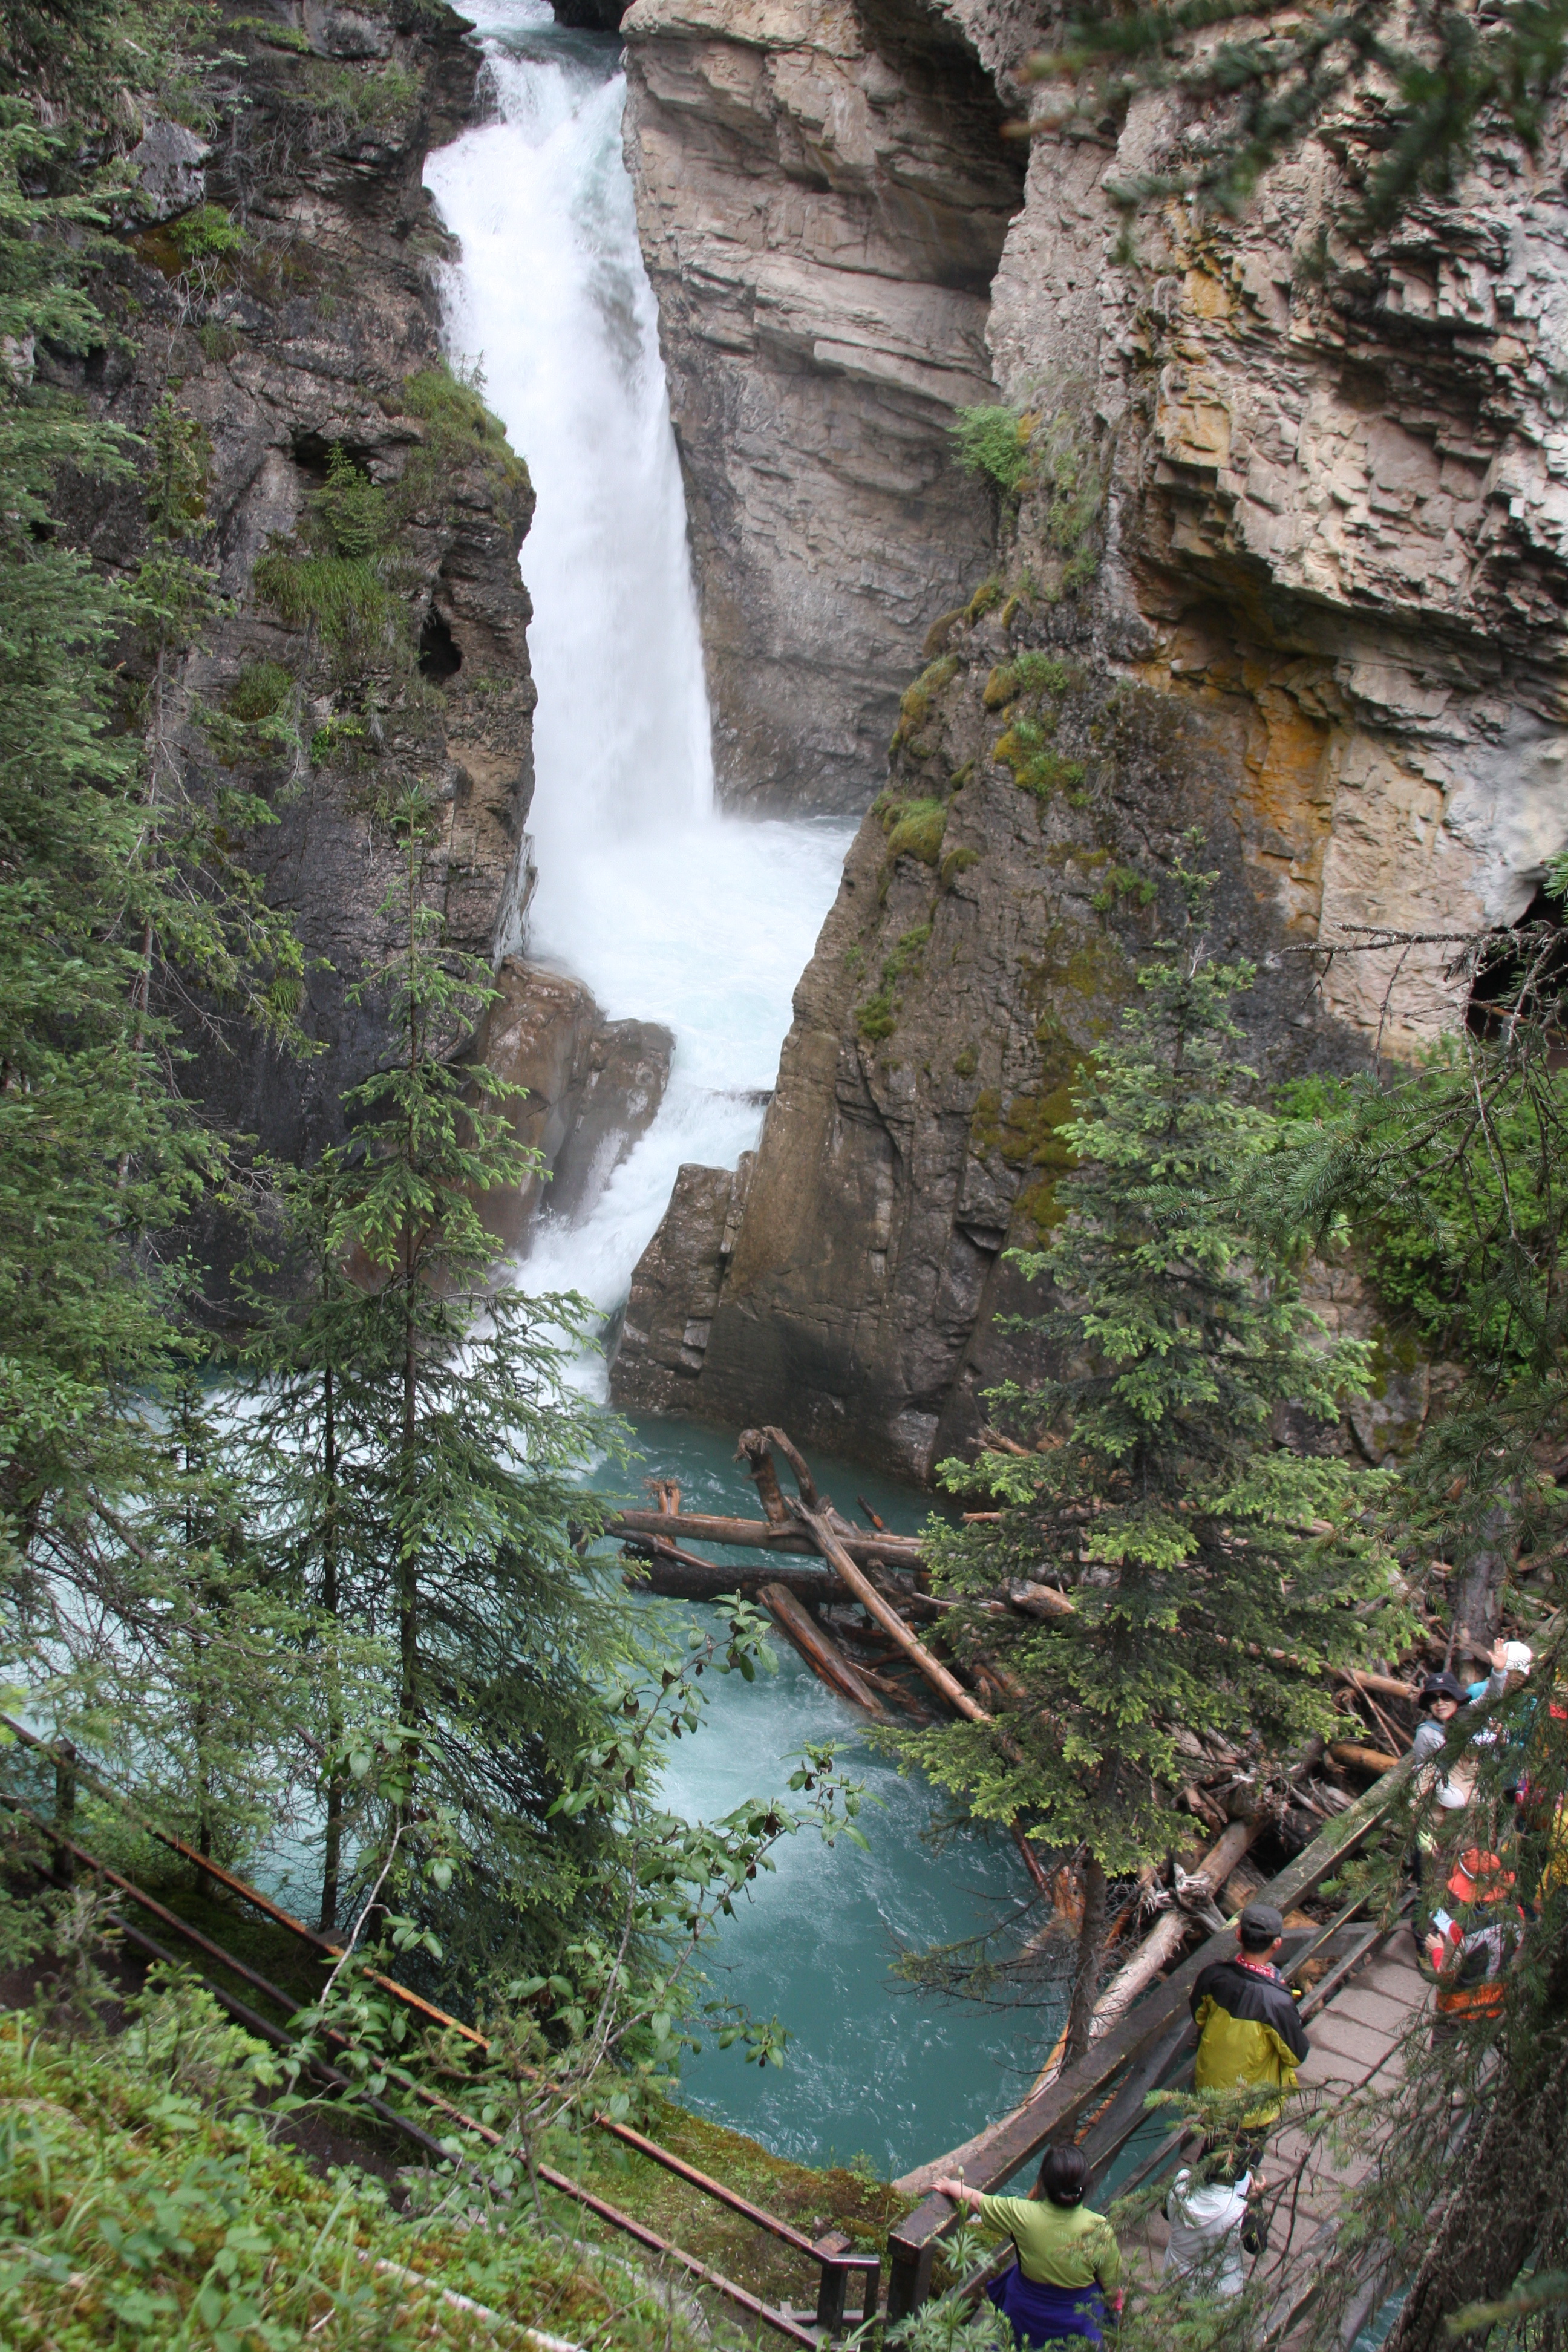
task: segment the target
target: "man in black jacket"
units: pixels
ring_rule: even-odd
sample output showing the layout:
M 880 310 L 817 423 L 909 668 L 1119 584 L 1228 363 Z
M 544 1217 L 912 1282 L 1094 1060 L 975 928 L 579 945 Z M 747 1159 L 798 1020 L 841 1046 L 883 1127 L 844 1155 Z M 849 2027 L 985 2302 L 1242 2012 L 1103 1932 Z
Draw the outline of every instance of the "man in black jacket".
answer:
M 1191 2010 L 1200 2035 L 1194 2068 L 1196 2089 L 1230 2091 L 1255 2085 L 1263 2095 L 1241 2118 L 1244 2147 L 1254 2161 L 1296 2083 L 1298 2068 L 1310 2046 L 1293 1999 L 1275 1964 L 1282 1946 L 1283 1921 L 1279 1910 L 1264 1903 L 1248 1903 L 1239 1915 L 1236 1955 L 1210 1964 L 1199 1973 L 1191 1994 Z

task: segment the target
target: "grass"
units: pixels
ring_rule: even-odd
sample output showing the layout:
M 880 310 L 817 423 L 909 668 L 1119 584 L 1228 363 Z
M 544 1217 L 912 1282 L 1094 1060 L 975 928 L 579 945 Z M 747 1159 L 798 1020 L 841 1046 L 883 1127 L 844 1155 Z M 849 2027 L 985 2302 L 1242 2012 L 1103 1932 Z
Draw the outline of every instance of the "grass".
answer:
M 443 366 L 417 373 L 404 381 L 401 393 L 401 409 L 426 425 L 424 448 L 412 458 L 404 480 L 416 495 L 438 486 L 449 467 L 480 460 L 503 488 L 526 491 L 530 479 L 526 465 L 510 447 L 503 423 L 486 406 L 477 389 Z
M 0 2114 L 26 2113 L 25 2100 L 60 2109 L 72 2122 L 41 2154 L 61 2200 L 85 2200 L 68 2227 L 71 2263 L 81 2272 L 99 2198 L 156 2234 L 156 2212 L 185 2216 L 191 2253 L 138 2244 L 143 2270 L 127 2282 L 110 2247 L 89 2249 L 102 2273 L 82 2310 L 100 2332 L 70 2333 L 59 2299 L 43 2292 L 35 2274 L 65 2251 L 18 2201 L 16 2159 L 0 2127 L 0 2151 L 12 2157 L 12 2188 L 0 2189 L 0 2344 L 55 2352 L 178 2343 L 228 2229 L 263 2214 L 273 2280 L 260 2315 L 291 2347 L 326 2313 L 345 2273 L 364 2305 L 366 2333 L 340 2316 L 327 2346 L 402 2347 L 425 2338 L 401 2332 L 395 2295 L 364 2275 L 366 2255 L 417 2269 L 527 2324 L 597 2344 L 644 2343 L 637 2297 L 626 2294 L 625 2265 L 647 2260 L 633 2242 L 562 2195 L 544 2193 L 542 2231 L 525 2216 L 491 2216 L 489 2231 L 398 2221 L 375 2184 L 355 2184 L 311 2272 L 302 2258 L 307 2230 L 319 2231 L 342 2183 L 322 2180 L 267 2135 L 266 2115 L 253 2106 L 255 2042 L 226 2022 L 206 1991 L 184 1980 L 161 1985 L 155 1975 L 144 2018 L 133 2013 L 128 2036 L 56 2037 L 39 2016 L 0 2018 Z M 815 2301 L 816 2267 L 606 2134 L 558 2132 L 542 2153 L 560 2170 L 768 2300 Z M 650 2137 L 812 2236 L 837 2226 L 859 2247 L 876 2247 L 911 2202 L 858 2168 L 814 2169 L 774 2157 L 752 2138 L 663 2101 L 639 2121 Z M 296 1937 L 179 1871 L 157 1877 L 140 1839 L 120 1860 L 165 1906 L 304 2006 L 320 1991 L 324 1962 Z M 410 2151 L 358 2113 L 325 2106 L 322 2118 L 397 2165 Z M 570 2248 L 602 2242 L 612 2294 L 631 2305 L 622 2326 L 607 2319 L 598 2270 L 585 2276 Z M 132 2304 L 147 2333 L 116 2332 L 113 2297 L 135 2291 L 169 2299 L 163 2312 Z M 270 2005 L 244 1979 L 204 1959 L 217 1981 L 264 2011 Z M 236 2284 L 249 2292 L 250 2257 L 236 2241 Z M 249 2352 L 270 2338 L 236 2336 L 232 2352 Z M 224 2346 L 203 2321 L 191 2341 Z M 722 2323 L 737 2316 L 721 2301 L 709 2313 Z M 174 1933 L 154 1923 L 153 1932 L 173 1948 Z
M 884 1042 L 897 1027 L 899 984 L 911 966 L 918 965 L 931 937 L 931 924 L 928 921 L 903 933 L 883 962 L 879 989 L 856 1010 L 856 1024 L 861 1036 L 870 1043 Z
M 0 2336 L 10 2352 L 100 2352 L 100 2347 L 279 2352 L 309 2342 L 345 2352 L 410 2352 L 433 2341 L 457 2347 L 516 2343 L 522 2326 L 633 2352 L 689 2341 L 686 2327 L 640 2273 L 595 2261 L 517 2201 L 491 2202 L 482 2228 L 471 2227 L 467 2187 L 458 2211 L 400 2220 L 379 2182 L 341 2171 L 323 2178 L 272 2137 L 254 2099 L 257 2045 L 224 2020 L 208 1995 L 180 1979 L 155 1978 L 112 2041 L 81 2011 L 62 2032 L 34 2011 L 0 2017 Z M 483 2316 L 442 2297 L 468 2296 Z
M 353 639 L 371 643 L 389 636 L 401 610 L 385 587 L 374 561 L 369 558 L 296 553 L 286 548 L 272 547 L 258 561 L 253 576 L 256 593 L 289 625 L 300 630 L 313 623 L 323 641 L 340 647 Z

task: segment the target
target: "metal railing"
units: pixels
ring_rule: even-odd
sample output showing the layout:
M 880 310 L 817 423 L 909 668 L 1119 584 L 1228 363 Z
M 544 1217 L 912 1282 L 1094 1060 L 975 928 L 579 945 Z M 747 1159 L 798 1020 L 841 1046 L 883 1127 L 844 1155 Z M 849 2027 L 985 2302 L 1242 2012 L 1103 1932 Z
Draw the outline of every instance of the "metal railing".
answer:
M 592 2126 L 668 2171 L 818 2269 L 815 2332 L 550 2165 L 535 2165 L 538 2179 L 679 2267 L 782 2336 L 816 2352 L 821 2331 L 830 2334 L 845 2326 L 850 2280 L 859 2278 L 864 2316 L 877 2311 L 882 2266 L 879 2254 L 857 2251 L 839 2231 L 814 2239 L 624 2122 L 595 2111 L 586 2117 Z M 216 2000 L 245 2029 L 279 2049 L 295 2050 L 298 2036 L 266 2018 L 209 1973 L 216 1965 L 292 2019 L 301 2006 L 291 1995 L 76 1841 L 65 1829 L 16 1797 L 0 1794 L 0 1805 L 30 1822 L 71 1864 L 116 1889 L 208 1964 L 196 1969 Z M 343 1948 L 178 1837 L 139 1817 L 121 1795 L 68 1748 L 54 1745 L 6 1714 L 0 1720 L 18 1739 L 56 1763 L 58 1790 L 73 1790 L 83 1780 L 150 1835 L 233 1895 L 327 1958 L 342 1959 Z M 450 2147 L 387 2102 L 357 2090 L 349 2076 L 321 2058 L 310 2060 L 310 2072 L 328 2088 L 345 2095 L 438 2162 L 452 2161 Z M 487 2037 L 395 1979 L 364 1967 L 359 1973 L 400 2003 L 488 2053 Z M 384 2060 L 383 2069 L 411 2097 L 494 2147 L 503 2144 L 503 2136 Z M 108 1923 L 144 1957 L 175 1966 L 169 1948 L 118 1907 L 107 1915 Z M 342 2053 L 353 2049 L 350 2037 L 328 2028 L 321 2037 Z

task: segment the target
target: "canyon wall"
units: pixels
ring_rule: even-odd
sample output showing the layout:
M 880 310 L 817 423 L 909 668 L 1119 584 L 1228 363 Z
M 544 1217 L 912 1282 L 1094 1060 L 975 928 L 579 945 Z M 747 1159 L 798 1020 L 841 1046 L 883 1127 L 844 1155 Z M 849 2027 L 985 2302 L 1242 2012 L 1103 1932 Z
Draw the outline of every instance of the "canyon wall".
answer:
M 1375 107 L 1360 105 L 1269 173 L 1243 219 L 1216 223 L 1174 205 L 1127 226 L 1106 185 L 1157 165 L 1183 130 L 1170 100 L 1145 100 L 1091 136 L 1040 131 L 993 285 L 986 331 L 993 380 L 1020 417 L 1016 498 L 952 472 L 947 492 L 996 529 L 907 677 L 884 792 L 865 821 L 796 1006 L 759 1151 L 743 1174 L 688 1170 L 635 1286 L 613 1381 L 626 1403 L 735 1423 L 788 1418 L 795 1433 L 919 1476 L 982 1425 L 985 1387 L 1031 1357 L 994 1319 L 1025 1301 L 1003 1252 L 1048 1231 L 1072 1070 L 1110 1024 L 1157 926 L 1182 833 L 1196 824 L 1220 875 L 1218 934 L 1262 966 L 1248 1019 L 1267 1078 L 1415 1048 L 1466 1010 L 1445 940 L 1361 954 L 1357 924 L 1450 935 L 1520 919 L 1568 831 L 1564 687 L 1568 440 L 1558 415 L 1568 313 L 1560 118 L 1535 159 L 1483 149 L 1450 202 L 1423 199 L 1387 234 L 1357 247 L 1334 226 L 1379 131 Z M 741 459 L 681 425 L 729 381 L 694 301 L 663 300 L 671 369 L 705 601 L 728 591 L 701 510 L 733 495 Z M 643 0 L 628 20 L 637 87 L 683 75 L 688 150 L 720 133 L 719 77 L 692 78 L 693 19 Z M 1044 31 L 1026 8 L 954 0 L 939 19 L 965 37 L 1005 105 L 1026 109 L 1011 73 Z M 753 75 L 801 42 L 868 44 L 871 17 L 761 0 L 743 18 Z M 804 514 L 801 541 L 846 528 L 814 506 L 810 468 L 781 441 L 765 499 Z M 787 218 L 788 175 L 754 148 L 750 213 Z M 808 627 L 810 565 L 781 554 L 776 595 Z M 644 227 L 657 263 L 672 233 L 656 173 L 644 169 Z M 837 562 L 876 564 L 876 545 L 856 537 Z M 796 239 L 788 258 L 815 286 L 819 265 Z M 1338 951 L 1315 976 L 1304 950 L 1331 941 Z M 953 569 L 933 544 L 930 599 Z
M 410 789 L 427 789 L 435 814 L 421 884 L 454 949 L 486 959 L 517 941 L 529 880 L 524 827 L 532 786 L 527 602 L 516 563 L 533 503 L 528 475 L 476 396 L 444 373 L 436 274 L 447 245 L 421 185 L 425 155 L 473 115 L 479 60 L 461 17 L 421 0 L 356 8 L 247 0 L 206 27 L 221 52 L 201 83 L 207 111 L 200 133 L 133 101 L 121 138 L 139 191 L 116 221 L 117 245 L 93 290 L 113 335 L 82 361 L 40 352 L 39 370 L 81 393 L 97 414 L 144 437 L 137 480 L 83 491 L 74 520 L 97 558 L 128 571 L 152 553 L 148 486 L 163 457 L 185 468 L 179 552 L 206 571 L 222 601 L 172 654 L 158 790 L 208 813 L 226 801 L 225 845 L 294 921 L 305 952 L 302 1055 L 281 1053 L 217 1004 L 190 1007 L 191 1090 L 216 1117 L 287 1159 L 304 1160 L 342 1135 L 341 1097 L 382 1057 L 387 1029 L 376 999 L 350 993 L 395 941 L 398 917 L 382 905 L 401 869 L 389 813 Z M 346 616 L 331 594 L 352 580 L 321 567 L 325 544 L 311 525 L 335 449 L 374 496 L 361 520 L 374 576 Z M 148 647 L 128 646 L 128 675 L 146 668 Z
M 878 786 L 898 698 L 931 623 L 985 566 L 990 519 L 949 465 L 945 435 L 954 406 L 994 398 L 985 334 L 988 291 L 1022 188 L 1023 153 L 1002 142 L 999 94 L 955 26 L 939 12 L 872 0 L 858 7 L 832 0 L 638 0 L 624 20 L 629 84 L 626 134 L 646 257 L 658 299 L 672 414 L 686 480 L 721 790 L 731 803 L 861 812 Z

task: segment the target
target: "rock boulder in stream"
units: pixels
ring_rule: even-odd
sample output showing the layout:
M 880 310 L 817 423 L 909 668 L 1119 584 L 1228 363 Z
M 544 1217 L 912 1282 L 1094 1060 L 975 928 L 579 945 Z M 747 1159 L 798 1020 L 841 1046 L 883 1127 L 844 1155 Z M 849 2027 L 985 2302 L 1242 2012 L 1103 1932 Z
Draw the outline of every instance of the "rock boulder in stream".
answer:
M 519 1143 L 542 1156 L 540 1176 L 516 1191 L 486 1194 L 477 1203 L 481 1219 L 509 1254 L 524 1254 L 538 1213 L 570 1221 L 589 1207 L 618 1164 L 652 1123 L 668 1082 L 674 1039 L 662 1025 L 633 1020 L 605 1022 L 587 988 L 563 974 L 509 957 L 496 972 L 497 996 L 484 1014 L 470 1053 L 500 1078 L 527 1091 L 503 1106 Z

